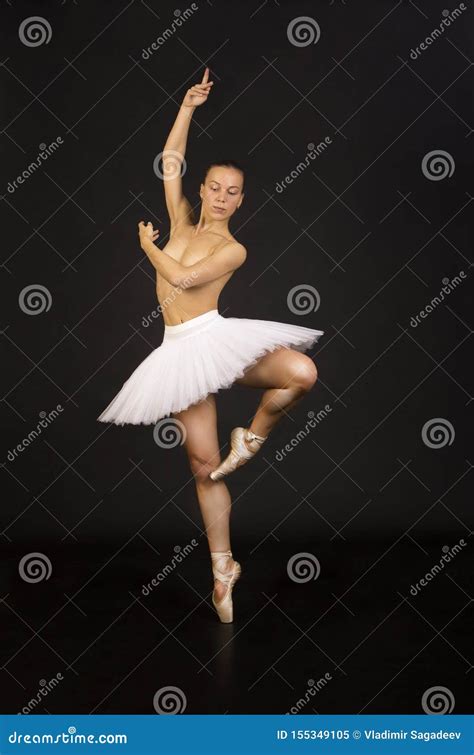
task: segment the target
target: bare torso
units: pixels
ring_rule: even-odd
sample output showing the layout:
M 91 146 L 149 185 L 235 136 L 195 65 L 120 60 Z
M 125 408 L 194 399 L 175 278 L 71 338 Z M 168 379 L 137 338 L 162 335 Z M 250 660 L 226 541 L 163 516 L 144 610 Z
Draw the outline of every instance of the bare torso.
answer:
M 232 276 L 233 271 L 205 284 L 180 289 L 173 286 L 157 273 L 156 280 L 156 290 L 164 321 L 166 325 L 176 325 L 198 316 L 210 310 L 218 308 L 218 301 L 221 291 Z M 228 241 L 235 240 L 231 234 L 227 236 L 211 231 L 202 232 L 195 236 L 195 225 L 184 225 L 176 231 L 163 249 L 169 255 L 186 267 L 210 256 Z

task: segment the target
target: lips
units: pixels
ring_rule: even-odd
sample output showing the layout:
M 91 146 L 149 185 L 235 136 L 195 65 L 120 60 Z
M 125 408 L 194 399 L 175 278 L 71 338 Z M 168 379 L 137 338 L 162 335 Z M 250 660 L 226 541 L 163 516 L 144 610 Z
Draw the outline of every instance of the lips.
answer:
M 213 209 L 220 212 L 225 212 L 225 208 L 213 206 Z

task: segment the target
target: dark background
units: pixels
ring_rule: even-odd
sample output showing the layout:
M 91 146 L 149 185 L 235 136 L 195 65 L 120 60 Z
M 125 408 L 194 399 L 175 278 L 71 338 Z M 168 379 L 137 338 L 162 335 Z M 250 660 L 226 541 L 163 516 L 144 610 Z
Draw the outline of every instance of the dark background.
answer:
M 200 2 L 198 10 L 146 61 L 141 54 L 172 23 L 177 6 L 168 2 L 9 2 L 1 1 L 2 67 L 1 212 L 3 265 L 2 474 L 3 479 L 1 620 L 6 629 L 2 655 L 2 712 L 17 712 L 61 669 L 65 680 L 34 712 L 154 713 L 152 695 L 167 684 L 184 690 L 189 713 L 283 713 L 296 703 L 312 680 L 330 672 L 334 678 L 301 713 L 422 713 L 422 693 L 438 685 L 451 690 L 455 713 L 468 711 L 470 574 L 471 420 L 470 350 L 471 248 L 467 226 L 472 213 L 472 12 L 466 11 L 415 61 L 409 53 L 441 23 L 444 1 Z M 195 206 L 204 169 L 215 158 L 237 159 L 246 169 L 245 199 L 230 228 L 248 250 L 248 259 L 222 294 L 218 308 L 223 315 L 285 321 L 326 331 L 312 353 L 320 378 L 309 396 L 277 427 L 257 459 L 231 477 L 233 551 L 245 570 L 235 596 L 238 624 L 219 627 L 208 601 L 212 580 L 197 498 L 183 447 L 159 448 L 151 427 L 105 426 L 95 420 L 133 370 L 163 340 L 162 318 L 145 328 L 142 321 L 157 307 L 153 270 L 138 244 L 137 221 L 145 218 L 160 227 L 162 246 L 169 231 L 162 183 L 152 170 L 187 88 L 200 80 L 207 64 L 215 83 L 207 103 L 195 111 L 186 157 L 185 192 Z M 236 386 L 217 395 L 222 449 L 232 428 L 249 422 L 261 393 Z M 150 598 L 139 597 L 141 589 L 194 537 L 200 545 Z M 28 48 L 18 37 L 21 21 L 36 14 L 46 18 L 53 30 L 50 43 Z M 311 553 L 321 565 L 320 578 L 300 584 L 288 579 L 287 560 L 297 553 Z M 322 33 L 318 43 L 296 47 L 287 37 L 287 26 L 299 15 L 316 19 Z M 53 565 L 51 576 L 32 585 L 19 576 L 20 558 L 38 551 Z M 408 591 L 462 537 L 468 545 L 415 599 Z M 431 180 L 422 172 L 422 157 L 435 149 L 449 153 L 455 172 L 442 180 Z M 22 290 L 32 284 L 46 287 L 52 300 L 48 311 L 29 315 L 18 305 Z M 319 309 L 299 316 L 286 303 L 290 290 L 303 284 L 319 291 Z M 325 136 L 333 142 L 283 193 L 275 188 Z M 6 187 L 59 135 L 64 143 L 12 194 Z M 468 277 L 415 328 L 409 323 L 460 270 Z M 58 403 L 62 413 L 12 462 L 7 456 Z M 329 415 L 280 462 L 275 455 L 328 403 Z M 447 427 L 451 442 L 428 447 L 421 430 L 432 419 Z

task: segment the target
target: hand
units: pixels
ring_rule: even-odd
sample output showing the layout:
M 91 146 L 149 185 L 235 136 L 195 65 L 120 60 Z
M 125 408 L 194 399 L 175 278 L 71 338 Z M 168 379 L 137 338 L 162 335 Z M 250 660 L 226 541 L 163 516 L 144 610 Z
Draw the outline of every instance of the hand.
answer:
M 195 107 L 201 105 L 206 101 L 214 81 L 208 81 L 209 75 L 209 68 L 206 67 L 203 78 L 200 84 L 197 84 L 188 89 L 182 103 L 184 107 Z
M 153 242 L 159 237 L 160 232 L 157 228 L 155 231 L 151 222 L 149 222 L 145 225 L 142 219 L 138 224 L 140 243 L 142 244 L 145 240 L 149 240 Z

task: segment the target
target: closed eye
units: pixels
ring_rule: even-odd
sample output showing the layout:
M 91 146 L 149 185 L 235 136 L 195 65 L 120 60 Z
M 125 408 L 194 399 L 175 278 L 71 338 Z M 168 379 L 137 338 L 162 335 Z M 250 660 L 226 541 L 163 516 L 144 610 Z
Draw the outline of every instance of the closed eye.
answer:
M 237 195 L 238 192 L 236 191 L 230 192 L 229 190 L 229 194 L 232 196 Z M 217 191 L 218 189 L 218 187 L 212 187 L 212 186 L 210 187 L 212 191 Z

